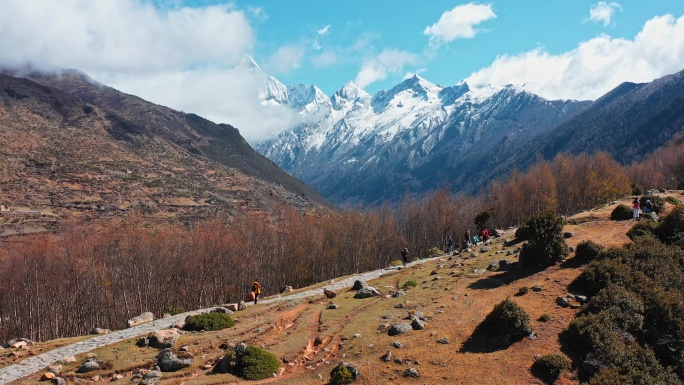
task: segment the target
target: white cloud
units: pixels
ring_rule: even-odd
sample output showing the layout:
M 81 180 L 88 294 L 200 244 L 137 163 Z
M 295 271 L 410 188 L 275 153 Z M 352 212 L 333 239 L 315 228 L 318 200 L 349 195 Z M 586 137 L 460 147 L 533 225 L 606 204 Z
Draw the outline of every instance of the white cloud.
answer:
M 301 44 L 289 44 L 279 48 L 266 62 L 264 65 L 266 72 L 276 74 L 280 74 L 287 73 L 300 67 L 306 51 L 305 47 Z
M 474 27 L 485 21 L 496 17 L 491 5 L 470 3 L 457 6 L 451 10 L 443 13 L 438 22 L 425 28 L 424 34 L 430 36 L 430 40 L 431 44 L 439 44 L 442 42 L 450 42 L 456 39 L 463 38 L 471 38 L 475 36 L 478 31 Z
M 402 72 L 405 65 L 409 64 L 413 64 L 417 62 L 417 58 L 414 54 L 404 51 L 390 49 L 386 49 L 377 56 L 365 62 L 356 77 L 355 81 L 362 89 L 373 82 L 385 80 L 389 74 L 398 74 Z
M 324 51 L 319 54 L 312 57 L 312 62 L 315 66 L 320 67 L 328 67 L 338 62 L 339 60 L 338 55 L 333 51 Z
M 318 35 L 322 35 L 320 36 L 327 35 L 329 32 L 329 28 L 330 30 L 331 25 L 326 25 L 325 27 L 317 31 Z
M 622 7 L 619 3 L 613 2 L 601 1 L 591 7 L 589 16 L 588 20 L 598 23 L 603 23 L 604 26 L 608 26 L 611 22 L 613 14 L 617 11 L 622 11 Z
M 498 57 L 490 66 L 473 73 L 465 80 L 471 85 L 494 84 L 515 84 L 549 99 L 596 99 L 625 81 L 636 82 L 648 82 L 662 76 L 682 70 L 684 66 L 684 15 L 676 20 L 671 14 L 654 18 L 646 22 L 642 29 L 633 40 L 614 38 L 604 35 L 580 43 L 575 50 L 557 55 L 552 55 L 539 48 L 513 56 L 506 55 Z

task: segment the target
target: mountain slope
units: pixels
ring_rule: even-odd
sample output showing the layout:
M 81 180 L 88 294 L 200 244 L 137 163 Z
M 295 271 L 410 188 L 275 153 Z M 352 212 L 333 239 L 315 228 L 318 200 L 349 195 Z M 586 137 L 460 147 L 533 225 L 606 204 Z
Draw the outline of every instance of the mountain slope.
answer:
M 272 162 L 255 152 L 233 127 L 215 124 L 195 115 L 178 112 L 94 83 L 83 75 L 68 71 L 63 76 L 34 74 L 33 78 L 41 82 L 0 74 L 0 166 L 2 170 L 2 203 L 15 208 L 29 208 L 43 212 L 44 223 L 39 227 L 48 228 L 64 214 L 84 218 L 112 217 L 118 211 L 138 211 L 149 217 L 164 218 L 178 217 L 190 221 L 223 212 L 228 216 L 240 207 L 258 211 L 269 211 L 280 205 L 292 205 L 304 211 L 328 203 L 303 182 L 291 177 Z
M 334 202 L 353 204 L 376 204 L 383 200 L 397 201 L 406 191 L 419 194 L 444 185 L 460 186 L 471 182 L 480 170 L 481 163 L 502 147 L 515 150 L 584 107 L 587 102 L 565 101 L 549 101 L 511 86 L 472 89 L 465 83 L 446 88 L 433 84 L 418 76 L 413 76 L 389 90 L 379 92 L 372 97 L 351 82 L 334 94 L 328 101 L 322 98 L 315 104 L 299 108 L 302 123 L 272 140 L 258 144 L 257 149 L 296 176 L 306 181 Z M 307 111 L 316 111 L 317 117 Z

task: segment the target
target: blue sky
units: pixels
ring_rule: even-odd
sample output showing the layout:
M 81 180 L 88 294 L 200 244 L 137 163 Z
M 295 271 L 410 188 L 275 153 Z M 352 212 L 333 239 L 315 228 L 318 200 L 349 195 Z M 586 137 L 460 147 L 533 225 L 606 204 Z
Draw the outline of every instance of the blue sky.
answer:
M 451 1 L 349 0 L 344 2 L 313 0 L 230 1 L 204 0 L 0 0 L 0 66 L 46 69 L 76 68 L 101 82 L 151 101 L 238 127 L 247 139 L 253 141 L 268 137 L 290 127 L 293 112 L 265 106 L 259 100 L 259 84 L 234 68 L 243 55 L 250 54 L 265 71 L 285 84 L 315 84 L 329 96 L 351 79 L 372 94 L 381 89 L 388 89 L 415 73 L 434 83 L 449 87 L 465 79 L 471 86 L 490 84 L 515 84 L 549 99 L 595 99 L 624 81 L 645 82 L 684 69 L 684 0 L 585 1 L 581 0 L 504 0 L 484 2 Z

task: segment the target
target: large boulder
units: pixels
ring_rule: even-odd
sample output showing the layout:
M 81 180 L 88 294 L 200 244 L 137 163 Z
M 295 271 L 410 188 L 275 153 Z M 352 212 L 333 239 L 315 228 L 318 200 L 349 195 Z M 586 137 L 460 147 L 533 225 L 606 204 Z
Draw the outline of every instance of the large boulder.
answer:
M 247 306 L 246 305 L 245 301 L 241 300 L 238 304 L 238 308 L 236 308 L 240 311 L 241 311 L 245 310 Z
M 415 317 L 412 321 L 411 326 L 413 329 L 414 330 L 423 330 L 425 327 L 425 321 L 421 320 L 422 319 Z
M 191 366 L 193 364 L 194 360 L 193 356 L 187 352 L 181 352 L 178 354 L 173 353 L 173 352 L 170 348 L 164 350 L 159 354 L 158 359 L 158 365 L 162 372 L 168 372 L 180 370 L 180 369 Z
M 180 336 L 176 329 L 170 329 L 168 330 L 160 330 L 154 331 L 147 336 L 149 346 L 154 347 L 160 349 L 165 349 L 173 347 Z
M 382 294 L 376 288 L 369 286 L 368 286 L 361 288 L 354 296 L 354 298 L 368 298 L 376 296 L 381 296 Z
M 352 290 L 359 290 L 363 288 L 365 286 L 364 283 L 359 280 L 356 280 L 353 285 Z
M 154 320 L 154 316 L 153 313 L 149 312 L 145 312 L 138 316 L 131 319 L 127 321 L 129 327 L 133 327 L 144 323 L 150 322 Z
M 152 370 L 148 372 L 143 376 L 143 379 L 140 385 L 153 385 L 160 381 L 162 376 L 162 372 L 159 370 Z
M 91 371 L 103 369 L 105 367 L 105 363 L 102 361 L 94 357 L 91 357 L 86 359 L 77 370 L 77 373 L 86 373 Z
M 335 298 L 337 294 L 336 292 L 332 290 L 324 289 L 324 295 L 329 299 Z
M 413 329 L 411 325 L 407 323 L 403 322 L 403 323 L 396 324 L 390 327 L 388 331 L 388 335 L 391 336 L 402 334 L 412 331 Z

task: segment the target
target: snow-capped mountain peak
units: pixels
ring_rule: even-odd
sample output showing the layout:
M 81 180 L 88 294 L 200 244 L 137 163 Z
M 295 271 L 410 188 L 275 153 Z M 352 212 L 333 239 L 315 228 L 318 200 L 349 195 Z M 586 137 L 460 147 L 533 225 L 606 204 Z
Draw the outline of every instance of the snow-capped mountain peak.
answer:
M 236 68 L 244 70 L 251 70 L 261 72 L 263 72 L 259 66 L 250 55 L 246 54 L 240 59 L 240 60 L 237 65 Z

